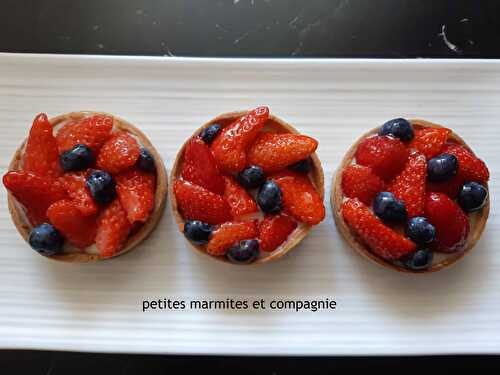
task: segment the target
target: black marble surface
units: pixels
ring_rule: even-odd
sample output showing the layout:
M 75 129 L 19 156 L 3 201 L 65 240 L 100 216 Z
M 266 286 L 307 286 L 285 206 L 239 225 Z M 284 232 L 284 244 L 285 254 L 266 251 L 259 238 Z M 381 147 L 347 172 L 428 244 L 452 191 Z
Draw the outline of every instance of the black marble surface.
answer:
M 0 52 L 7 52 L 182 56 L 277 57 L 353 57 L 414 58 L 423 57 L 448 58 L 500 58 L 500 1 L 495 0 L 164 0 L 0 0 Z M 340 373 L 355 370 L 425 373 L 432 369 L 444 373 L 454 373 L 459 370 L 483 373 L 500 368 L 500 357 L 473 356 L 417 357 L 279 358 L 117 355 L 72 353 L 41 351 L 0 351 L 0 374 L 121 374 L 211 373 L 252 374 L 309 374 Z

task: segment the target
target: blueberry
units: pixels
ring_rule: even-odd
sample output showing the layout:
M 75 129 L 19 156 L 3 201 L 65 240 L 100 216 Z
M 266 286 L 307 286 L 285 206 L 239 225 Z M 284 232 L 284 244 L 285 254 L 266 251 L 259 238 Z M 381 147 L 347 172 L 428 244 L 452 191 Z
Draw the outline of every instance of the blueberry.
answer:
M 430 250 L 424 249 L 420 249 L 410 255 L 404 259 L 404 265 L 408 268 L 414 270 L 422 270 L 432 266 L 433 254 Z
M 257 203 L 262 211 L 265 213 L 271 214 L 278 213 L 282 208 L 282 193 L 281 189 L 276 182 L 268 179 L 261 187 L 258 193 L 257 198 Z
M 63 237 L 60 233 L 52 224 L 44 223 L 39 226 L 32 229 L 29 236 L 29 243 L 32 248 L 41 254 L 47 256 L 51 256 L 57 254 L 61 252 L 64 241 Z
M 211 225 L 204 222 L 195 220 L 196 221 L 187 221 L 184 226 L 184 233 L 185 237 L 193 243 L 198 245 L 207 244 L 210 236 L 214 228 Z
M 71 150 L 67 151 L 60 155 L 60 164 L 64 171 L 78 171 L 86 169 L 93 165 L 95 161 L 95 157 L 91 149 L 85 145 L 81 144 L 76 144 Z
M 312 168 L 312 164 L 310 158 L 308 158 L 297 162 L 289 166 L 289 168 L 297 172 L 302 173 L 308 173 L 310 172 Z
M 227 258 L 234 263 L 247 264 L 253 262 L 257 257 L 259 253 L 259 242 L 253 238 L 249 240 L 243 240 L 236 243 L 230 247 L 226 254 Z
M 139 158 L 137 162 L 137 166 L 141 169 L 148 172 L 155 172 L 156 168 L 155 164 L 155 160 L 154 158 L 148 150 L 142 147 Z
M 262 168 L 258 166 L 252 165 L 239 173 L 238 178 L 238 182 L 244 187 L 248 189 L 257 188 L 263 184 L 265 180 L 265 176 L 264 172 Z
M 458 202 L 462 209 L 467 212 L 471 212 L 479 210 L 485 205 L 488 195 L 488 190 L 482 185 L 476 182 L 466 182 L 462 187 L 459 195 Z
M 411 141 L 414 137 L 414 132 L 413 128 L 411 124 L 408 120 L 401 118 L 397 118 L 388 121 L 380 128 L 378 134 L 381 136 L 388 135 L 392 135 L 398 138 L 402 141 Z
M 434 241 L 436 235 L 436 231 L 434 226 L 428 222 L 428 220 L 424 217 L 414 217 L 408 221 L 406 231 L 407 236 L 416 243 L 421 244 L 428 244 Z
M 396 198 L 392 193 L 388 192 L 380 192 L 375 198 L 373 205 L 373 210 L 376 215 L 382 219 L 388 221 L 402 221 L 406 220 L 407 216 L 407 212 L 404 203 Z
M 87 178 L 86 183 L 90 191 L 93 198 L 97 203 L 104 204 L 111 202 L 115 198 L 116 194 L 115 186 L 115 182 L 112 176 L 108 173 L 104 171 L 98 170 L 93 170 Z
M 218 124 L 212 124 L 201 131 L 199 137 L 207 144 L 211 144 L 220 131 L 222 127 Z
M 429 160 L 427 166 L 427 171 L 428 179 L 435 182 L 447 180 L 451 177 L 456 174 L 458 167 L 458 160 L 454 155 L 443 153 Z

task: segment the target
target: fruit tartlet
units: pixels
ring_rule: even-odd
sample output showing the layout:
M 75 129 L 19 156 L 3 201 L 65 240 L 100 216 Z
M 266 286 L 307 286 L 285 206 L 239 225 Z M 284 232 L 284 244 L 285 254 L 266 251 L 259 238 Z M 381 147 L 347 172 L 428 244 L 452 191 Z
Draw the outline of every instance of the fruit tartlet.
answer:
M 73 262 L 86 262 L 109 258 L 125 253 L 142 241 L 151 233 L 161 216 L 166 198 L 167 188 L 166 172 L 159 155 L 145 135 L 132 125 L 122 119 L 104 113 L 88 112 L 75 112 L 56 117 L 50 120 L 43 113 L 36 116 L 27 139 L 17 150 L 7 172 L 3 177 L 3 182 L 8 191 L 8 205 L 14 223 L 22 236 L 34 250 L 50 258 Z
M 319 160 L 315 153 L 318 143 L 312 138 L 300 134 L 291 126 L 269 113 L 268 107 L 259 107 L 251 111 L 227 113 L 219 116 L 202 126 L 181 148 L 172 169 L 170 183 L 172 207 L 179 228 L 197 251 L 220 260 L 238 264 L 263 263 L 280 258 L 302 240 L 313 226 L 321 222 L 326 214 L 323 202 L 324 186 L 323 171 Z
M 392 120 L 362 136 L 348 151 L 337 172 L 331 198 L 335 218 L 339 229 L 347 241 L 357 252 L 381 265 L 400 271 L 419 273 L 437 271 L 456 262 L 472 249 L 481 236 L 487 220 L 489 211 L 488 184 L 489 172 L 485 163 L 479 159 L 460 137 L 447 128 L 422 120 L 407 120 L 399 118 Z

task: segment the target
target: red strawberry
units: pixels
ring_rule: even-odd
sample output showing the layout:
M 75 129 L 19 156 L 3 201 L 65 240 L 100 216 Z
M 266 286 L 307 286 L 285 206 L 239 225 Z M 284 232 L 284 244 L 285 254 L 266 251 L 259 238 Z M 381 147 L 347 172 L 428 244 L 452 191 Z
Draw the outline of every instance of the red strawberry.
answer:
M 27 142 L 24 154 L 23 170 L 42 176 L 58 177 L 63 173 L 59 162 L 59 156 L 56 139 L 53 135 L 53 128 L 48 119 L 46 114 L 43 113 L 36 116 L 33 122 Z
M 456 199 L 458 196 L 463 185 L 465 181 L 463 179 L 460 175 L 456 175 L 445 181 L 439 182 L 427 182 L 426 192 L 436 192 L 445 194 L 452 199 Z
M 425 215 L 429 221 L 436 229 L 436 244 L 437 250 L 449 253 L 462 250 L 467 240 L 470 228 L 469 220 L 467 216 L 455 202 L 445 195 L 440 193 L 429 193 L 426 198 Z
M 211 224 L 218 224 L 232 220 L 231 210 L 229 206 L 222 196 L 218 195 L 207 190 L 200 186 L 181 180 L 176 180 L 174 184 L 174 193 L 176 197 L 178 208 L 185 218 L 191 220 L 199 220 Z
M 100 151 L 97 160 L 97 164 L 98 168 L 102 169 L 112 174 L 116 174 L 125 170 L 133 166 L 140 156 L 140 146 L 134 137 L 128 133 L 123 131 L 121 131 L 114 134 L 109 140 L 105 142 Z
M 389 260 L 395 260 L 400 258 L 415 251 L 416 245 L 411 241 L 399 233 L 384 225 L 381 220 L 374 215 L 362 202 L 357 199 L 348 199 L 342 205 L 341 212 L 345 221 L 350 228 L 374 253 L 383 258 Z
M 261 132 L 258 136 L 254 143 L 249 149 L 247 153 L 247 163 L 250 165 L 258 165 L 267 173 L 278 171 L 290 165 L 306 158 L 314 152 L 318 146 L 318 142 L 314 139 L 307 136 L 287 133 L 281 134 L 266 132 Z
M 86 184 L 86 178 L 85 173 L 68 173 L 61 178 L 63 185 L 72 201 L 73 205 L 85 216 L 88 216 L 96 214 L 98 210 L 98 207 L 94 201 L 88 188 Z
M 47 211 L 47 215 L 50 221 L 62 234 L 67 240 L 75 246 L 83 249 L 93 244 L 94 243 L 97 229 L 95 216 L 85 216 L 68 200 L 61 200 L 52 204 Z
M 248 147 L 255 139 L 269 117 L 269 107 L 258 107 L 223 129 L 221 131 L 212 144 L 211 149 L 219 168 L 226 173 L 239 173 L 246 165 L 246 152 Z
M 191 182 L 196 185 L 199 185 L 212 192 L 220 195 L 224 194 L 225 184 L 224 180 L 218 169 L 209 147 L 198 137 L 193 137 L 188 144 L 184 152 L 184 160 L 181 174 L 184 180 Z
M 230 207 L 232 215 L 235 218 L 248 214 L 258 212 L 258 209 L 256 203 L 250 194 L 242 187 L 238 183 L 233 177 L 224 176 L 225 185 L 224 198 Z
M 388 136 L 377 136 L 379 135 L 369 137 L 362 141 L 357 148 L 355 156 L 358 164 L 370 167 L 380 177 L 385 180 L 389 180 L 400 172 L 405 164 L 408 157 L 408 152 L 405 145 L 399 139 Z
M 410 149 L 414 149 L 421 153 L 425 155 L 427 159 L 430 159 L 437 155 L 441 153 L 441 149 L 446 142 L 448 138 L 451 133 L 451 130 L 446 128 L 423 128 L 415 130 L 415 135 L 409 146 Z
M 425 156 L 422 154 L 414 153 L 409 156 L 407 163 L 403 170 L 394 180 L 388 188 L 387 191 L 392 192 L 396 197 L 404 202 L 409 218 L 423 215 L 425 206 L 425 194 L 427 170 L 427 165 Z
M 260 223 L 259 230 L 260 250 L 269 252 L 273 251 L 279 247 L 297 227 L 297 223 L 290 217 L 284 214 L 277 215 L 264 217 L 266 218 Z
M 146 222 L 154 206 L 155 190 L 155 175 L 148 173 L 137 168 L 135 168 L 121 173 L 115 177 L 116 183 L 116 190 L 122 206 L 127 213 L 128 220 L 132 223 L 139 221 L 140 222 Z
M 132 228 L 132 225 L 127 218 L 127 213 L 123 208 L 118 198 L 117 198 L 102 210 L 97 219 L 97 233 L 95 239 L 96 246 L 103 257 L 110 257 L 120 251 L 126 242 L 129 234 Z
M 83 118 L 82 120 L 69 123 L 62 127 L 58 132 L 56 138 L 60 154 L 71 149 L 78 144 L 83 144 L 91 148 L 95 155 L 97 155 L 100 148 L 110 136 L 113 128 L 113 118 L 109 116 L 99 115 L 95 115 Z
M 489 171 L 485 163 L 480 159 L 475 156 L 473 152 L 468 150 L 464 147 L 456 144 L 446 144 L 441 152 L 454 155 L 458 161 L 458 170 L 457 175 L 461 177 L 463 181 L 474 181 L 482 183 L 486 183 L 489 179 Z
M 258 235 L 257 221 L 253 220 L 254 221 L 238 222 L 226 222 L 213 232 L 212 236 L 206 248 L 207 253 L 216 256 L 224 255 L 230 246 L 232 246 L 237 241 L 256 238 Z
M 271 177 L 278 184 L 282 191 L 283 204 L 285 211 L 299 221 L 311 225 L 316 225 L 324 219 L 325 215 L 325 209 L 322 198 L 319 194 L 314 186 L 306 175 L 291 171 L 284 171 Z
M 12 171 L 7 173 L 3 177 L 3 182 L 5 187 L 9 190 L 19 203 L 25 207 L 28 218 L 33 226 L 37 226 L 48 221 L 46 214 L 47 210 L 52 203 L 67 197 L 65 190 L 57 180 L 49 177 L 41 177 L 29 172 L 21 171 Z
M 350 165 L 344 169 L 342 173 L 342 178 L 341 182 L 343 194 L 348 197 L 360 199 L 365 204 L 370 205 L 376 194 L 384 190 L 385 184 L 378 176 L 374 174 L 371 168 L 359 165 Z

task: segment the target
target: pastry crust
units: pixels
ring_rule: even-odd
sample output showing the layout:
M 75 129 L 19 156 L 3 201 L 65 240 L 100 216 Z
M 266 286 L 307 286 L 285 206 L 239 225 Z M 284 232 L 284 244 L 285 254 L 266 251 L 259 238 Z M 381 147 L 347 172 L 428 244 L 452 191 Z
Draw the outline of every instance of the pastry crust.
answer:
M 350 148 L 347 152 L 337 170 L 332 182 L 331 201 L 332 209 L 336 224 L 339 231 L 351 248 L 364 257 L 384 267 L 398 271 L 408 273 L 429 273 L 438 271 L 454 264 L 471 251 L 481 237 L 488 218 L 490 207 L 490 202 L 489 197 L 483 209 L 477 212 L 468 213 L 470 224 L 470 233 L 463 251 L 452 254 L 446 254 L 444 259 L 436 261 L 427 269 L 418 271 L 409 269 L 381 258 L 369 250 L 369 248 L 358 238 L 353 233 L 345 222 L 340 211 L 343 200 L 343 195 L 341 185 L 341 175 L 345 167 L 351 164 L 358 146 L 365 138 L 378 132 L 379 128 L 374 128 L 360 137 Z M 415 129 L 431 127 L 436 128 L 441 128 L 442 126 L 424 120 L 416 119 L 409 120 Z M 465 146 L 468 150 L 472 151 L 462 138 L 456 134 L 452 132 L 449 138 L 449 141 Z
M 266 255 L 256 259 L 251 265 L 267 263 L 274 261 L 282 257 L 296 246 L 311 230 L 312 226 L 299 223 L 298 227 L 290 234 L 287 240 L 274 251 L 269 253 L 262 253 Z M 175 179 L 179 177 L 181 173 L 185 148 L 192 136 L 182 146 L 177 155 L 170 173 L 169 190 L 172 212 L 179 229 L 182 234 L 184 226 L 184 219 L 178 210 L 175 195 L 172 190 Z M 322 199 L 324 198 L 324 175 L 320 160 L 314 152 L 311 156 L 312 164 L 312 170 L 309 175 L 313 183 Z M 248 111 L 240 111 L 222 114 L 209 121 L 199 128 L 193 135 L 199 134 L 205 128 L 215 123 L 219 124 L 224 128 L 240 117 L 248 113 Z M 271 115 L 265 125 L 265 129 L 273 130 L 278 133 L 287 133 L 300 134 L 297 130 L 287 123 L 275 116 Z M 197 252 L 226 263 L 233 264 L 224 257 L 215 257 L 209 254 L 205 251 L 204 246 L 195 245 L 187 241 L 191 247 Z
M 152 212 L 146 223 L 130 236 L 127 241 L 122 250 L 111 257 L 107 258 L 103 258 L 98 254 L 93 254 L 82 252 L 70 252 L 46 257 L 59 261 L 79 263 L 95 262 L 96 261 L 110 259 L 123 254 L 131 250 L 148 237 L 157 225 L 163 213 L 166 200 L 168 178 L 164 165 L 160 156 L 149 140 L 138 128 L 126 121 L 116 116 L 102 112 L 86 111 L 72 112 L 55 117 L 49 120 L 52 126 L 55 127 L 70 120 L 77 120 L 90 115 L 100 114 L 113 117 L 114 121 L 114 129 L 126 131 L 133 135 L 137 138 L 144 148 L 148 150 L 155 159 L 157 177 L 154 207 Z M 8 205 L 11 217 L 19 233 L 27 242 L 32 227 L 26 219 L 22 208 L 17 202 L 13 195 L 8 193 Z M 19 170 L 21 166 L 23 153 L 27 139 L 17 149 L 9 165 L 9 170 Z

